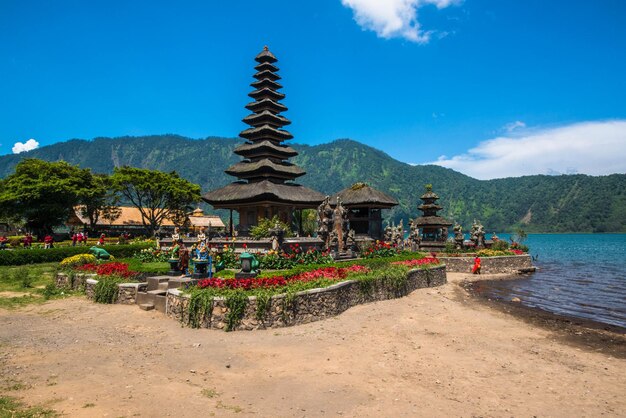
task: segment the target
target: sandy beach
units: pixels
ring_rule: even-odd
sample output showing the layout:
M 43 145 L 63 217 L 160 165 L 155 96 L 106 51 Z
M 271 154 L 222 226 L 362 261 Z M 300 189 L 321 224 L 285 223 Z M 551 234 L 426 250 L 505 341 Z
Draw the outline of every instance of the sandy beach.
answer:
M 78 297 L 12 311 L 0 310 L 0 392 L 31 404 L 44 405 L 68 416 L 151 417 L 247 416 L 279 417 L 354 416 L 414 417 L 419 416 L 524 416 L 553 417 L 590 416 L 624 416 L 626 412 L 626 336 L 597 330 L 586 333 L 585 328 L 553 326 L 481 300 L 460 286 L 466 275 L 448 274 L 449 283 L 439 288 L 419 289 L 405 298 L 357 306 L 332 319 L 290 328 L 230 333 L 185 328 L 157 312 L 144 312 L 134 306 L 100 305 Z M 602 346 L 602 338 L 611 339 L 610 347 Z

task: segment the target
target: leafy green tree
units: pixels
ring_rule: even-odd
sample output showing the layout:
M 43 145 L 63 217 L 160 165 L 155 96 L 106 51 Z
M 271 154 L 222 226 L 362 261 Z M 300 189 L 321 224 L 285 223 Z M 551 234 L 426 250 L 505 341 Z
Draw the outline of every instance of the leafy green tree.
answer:
M 115 168 L 112 177 L 114 189 L 118 192 L 129 202 L 141 212 L 143 224 L 152 236 L 165 219 L 181 211 L 189 211 L 193 203 L 200 200 L 200 187 L 182 178 L 175 172 L 166 173 L 160 171 L 130 167 Z
M 90 180 L 92 176 L 90 170 L 71 165 L 64 161 L 54 162 L 48 162 L 36 159 L 24 159 L 16 165 L 15 172 L 0 182 L 0 216 L 11 218 L 19 217 L 23 219 L 26 227 L 39 236 L 51 232 L 53 227 L 63 224 L 68 218 L 74 206 L 81 202 L 81 198 L 87 194 Z
M 113 183 L 110 176 L 97 174 L 90 177 L 81 198 L 81 214 L 89 220 L 90 228 L 93 230 L 100 218 L 110 221 L 117 219 L 121 214 L 121 209 L 117 206 L 119 199 L 113 189 Z

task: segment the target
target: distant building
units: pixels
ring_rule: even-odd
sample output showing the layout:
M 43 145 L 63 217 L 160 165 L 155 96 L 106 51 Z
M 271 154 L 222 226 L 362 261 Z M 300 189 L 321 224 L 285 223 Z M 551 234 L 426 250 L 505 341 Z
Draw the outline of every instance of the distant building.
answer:
M 109 231 L 144 233 L 145 229 L 139 209 L 134 207 L 120 206 L 120 216 L 112 220 L 100 217 L 96 224 L 96 230 Z M 210 228 L 214 231 L 224 231 L 225 225 L 218 215 L 205 215 L 202 209 L 198 208 L 188 215 L 190 230 L 198 231 L 204 228 Z M 82 228 L 89 227 L 89 219 L 81 214 L 81 207 L 78 206 L 74 208 L 74 213 L 67 222 L 68 226 L 76 228 Z M 175 225 L 170 219 L 165 218 L 161 225 L 161 230 L 167 231 L 174 229 Z

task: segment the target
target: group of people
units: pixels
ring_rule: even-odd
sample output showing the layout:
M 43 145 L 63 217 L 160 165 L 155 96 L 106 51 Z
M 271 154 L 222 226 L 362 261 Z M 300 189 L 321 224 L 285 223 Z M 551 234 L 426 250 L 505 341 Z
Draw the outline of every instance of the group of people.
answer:
M 86 232 L 74 232 L 72 235 L 72 246 L 81 245 L 87 245 L 88 233 Z

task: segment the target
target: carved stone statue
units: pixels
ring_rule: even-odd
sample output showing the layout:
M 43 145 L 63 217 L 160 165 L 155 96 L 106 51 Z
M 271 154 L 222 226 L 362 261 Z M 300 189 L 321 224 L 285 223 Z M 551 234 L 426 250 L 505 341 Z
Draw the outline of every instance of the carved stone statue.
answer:
M 385 227 L 383 239 L 386 242 L 391 242 L 392 240 L 392 228 L 389 224 Z
M 401 219 L 398 225 L 394 227 L 392 227 L 392 236 L 391 240 L 393 244 L 400 248 L 403 247 L 404 239 L 403 220 Z
M 347 213 L 340 200 L 337 196 L 337 202 L 333 218 L 333 231 L 337 234 L 338 248 L 338 252 L 344 252 L 347 235 L 347 223 L 344 223 L 344 219 L 347 220 Z
M 454 233 L 454 237 L 455 247 L 457 249 L 463 249 L 464 235 L 462 231 L 462 226 L 458 224 L 456 224 L 453 229 Z
M 324 246 L 327 250 L 329 247 L 329 235 L 333 228 L 333 210 L 330 204 L 330 197 L 326 196 L 324 200 L 318 207 L 318 237 L 324 242 Z
M 470 233 L 472 242 L 473 241 L 476 248 L 485 248 L 485 234 L 483 225 L 478 221 L 474 220 Z
M 418 251 L 421 240 L 420 237 L 419 229 L 413 220 L 409 220 L 409 235 L 407 241 L 407 245 L 410 247 L 411 251 Z

